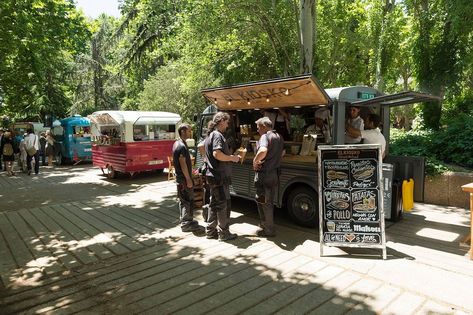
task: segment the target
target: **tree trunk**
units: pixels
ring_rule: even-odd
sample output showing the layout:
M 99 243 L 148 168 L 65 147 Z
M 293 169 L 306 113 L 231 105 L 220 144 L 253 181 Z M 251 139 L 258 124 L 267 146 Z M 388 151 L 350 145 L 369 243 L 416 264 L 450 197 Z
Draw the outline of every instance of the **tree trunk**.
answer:
M 395 4 L 395 0 L 385 0 L 384 6 L 382 10 L 382 18 L 381 27 L 378 39 L 378 45 L 376 63 L 376 72 L 375 76 L 376 78 L 375 87 L 382 92 L 383 92 L 385 88 L 384 73 L 386 69 L 384 64 L 385 62 L 384 58 L 385 42 L 385 32 L 388 26 L 388 19 L 389 21 L 388 14 L 392 11 Z
M 311 73 L 313 66 L 313 42 L 314 38 L 315 2 L 317 0 L 300 0 L 300 33 L 302 52 L 300 70 L 301 73 Z

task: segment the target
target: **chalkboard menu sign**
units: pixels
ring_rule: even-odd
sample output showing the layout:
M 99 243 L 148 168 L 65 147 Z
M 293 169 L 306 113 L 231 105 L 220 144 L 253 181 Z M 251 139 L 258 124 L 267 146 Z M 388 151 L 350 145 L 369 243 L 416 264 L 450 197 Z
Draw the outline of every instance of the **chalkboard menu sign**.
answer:
M 319 193 L 320 233 L 321 255 L 323 255 L 323 246 L 357 247 L 383 248 L 383 258 L 386 258 L 386 252 L 384 222 L 384 211 L 381 182 L 382 170 L 381 145 L 337 145 L 335 146 L 319 146 L 318 151 L 319 181 Z

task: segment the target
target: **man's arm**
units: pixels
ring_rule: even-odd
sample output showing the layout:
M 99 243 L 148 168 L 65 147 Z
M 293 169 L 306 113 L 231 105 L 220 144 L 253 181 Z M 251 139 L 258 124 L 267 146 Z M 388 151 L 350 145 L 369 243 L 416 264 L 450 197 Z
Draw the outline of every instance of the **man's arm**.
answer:
M 215 158 L 220 161 L 227 162 L 239 162 L 240 158 L 240 156 L 238 155 L 227 155 L 220 150 L 214 150 L 213 153 L 214 158 Z
M 261 168 L 262 161 L 265 159 L 268 150 L 267 147 L 260 147 L 257 152 L 253 160 L 253 166 L 254 170 L 257 170 Z
M 361 137 L 361 132 L 360 130 L 353 127 L 347 122 L 345 126 L 346 126 L 346 133 L 353 138 L 356 138 Z
M 186 157 L 182 155 L 179 156 L 179 161 L 180 167 L 186 180 L 186 184 L 187 188 L 192 188 L 193 186 L 193 182 L 188 170 L 186 161 Z

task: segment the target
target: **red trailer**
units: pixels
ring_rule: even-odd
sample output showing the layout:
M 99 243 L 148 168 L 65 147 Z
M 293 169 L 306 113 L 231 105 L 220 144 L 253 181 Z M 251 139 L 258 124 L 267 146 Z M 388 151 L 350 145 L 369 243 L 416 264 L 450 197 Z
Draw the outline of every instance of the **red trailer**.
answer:
M 157 170 L 161 171 L 168 166 L 167 156 L 172 155 L 172 147 L 175 140 L 178 136 L 177 131 L 177 124 L 181 121 L 181 117 L 174 113 L 151 111 L 98 111 L 90 115 L 92 139 L 92 155 L 93 165 L 101 168 L 102 172 L 110 178 L 114 178 L 118 172 L 132 175 L 138 172 Z

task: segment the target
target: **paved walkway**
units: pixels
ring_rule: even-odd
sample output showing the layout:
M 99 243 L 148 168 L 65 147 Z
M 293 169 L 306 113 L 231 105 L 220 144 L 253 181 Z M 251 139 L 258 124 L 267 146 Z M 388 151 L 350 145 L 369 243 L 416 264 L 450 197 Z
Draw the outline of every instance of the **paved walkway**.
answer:
M 235 242 L 220 242 L 180 231 L 175 198 L 175 186 L 163 180 L 165 176 L 145 175 L 132 179 L 106 180 L 99 171 L 89 166 L 50 169 L 46 168 L 36 177 L 0 175 L 0 310 L 1 314 L 29 313 L 138 314 L 201 314 L 208 313 L 231 314 L 301 314 L 305 313 L 334 314 L 376 313 L 391 314 L 473 314 L 473 261 L 468 260 L 466 249 L 457 243 L 468 232 L 469 212 L 463 209 L 420 204 L 399 223 L 387 223 L 388 260 L 381 260 L 379 250 L 327 248 L 325 257 L 319 257 L 318 232 L 300 228 L 278 217 L 278 237 L 266 240 L 254 237 L 257 222 L 252 203 L 235 200 L 231 229 L 240 235 Z

